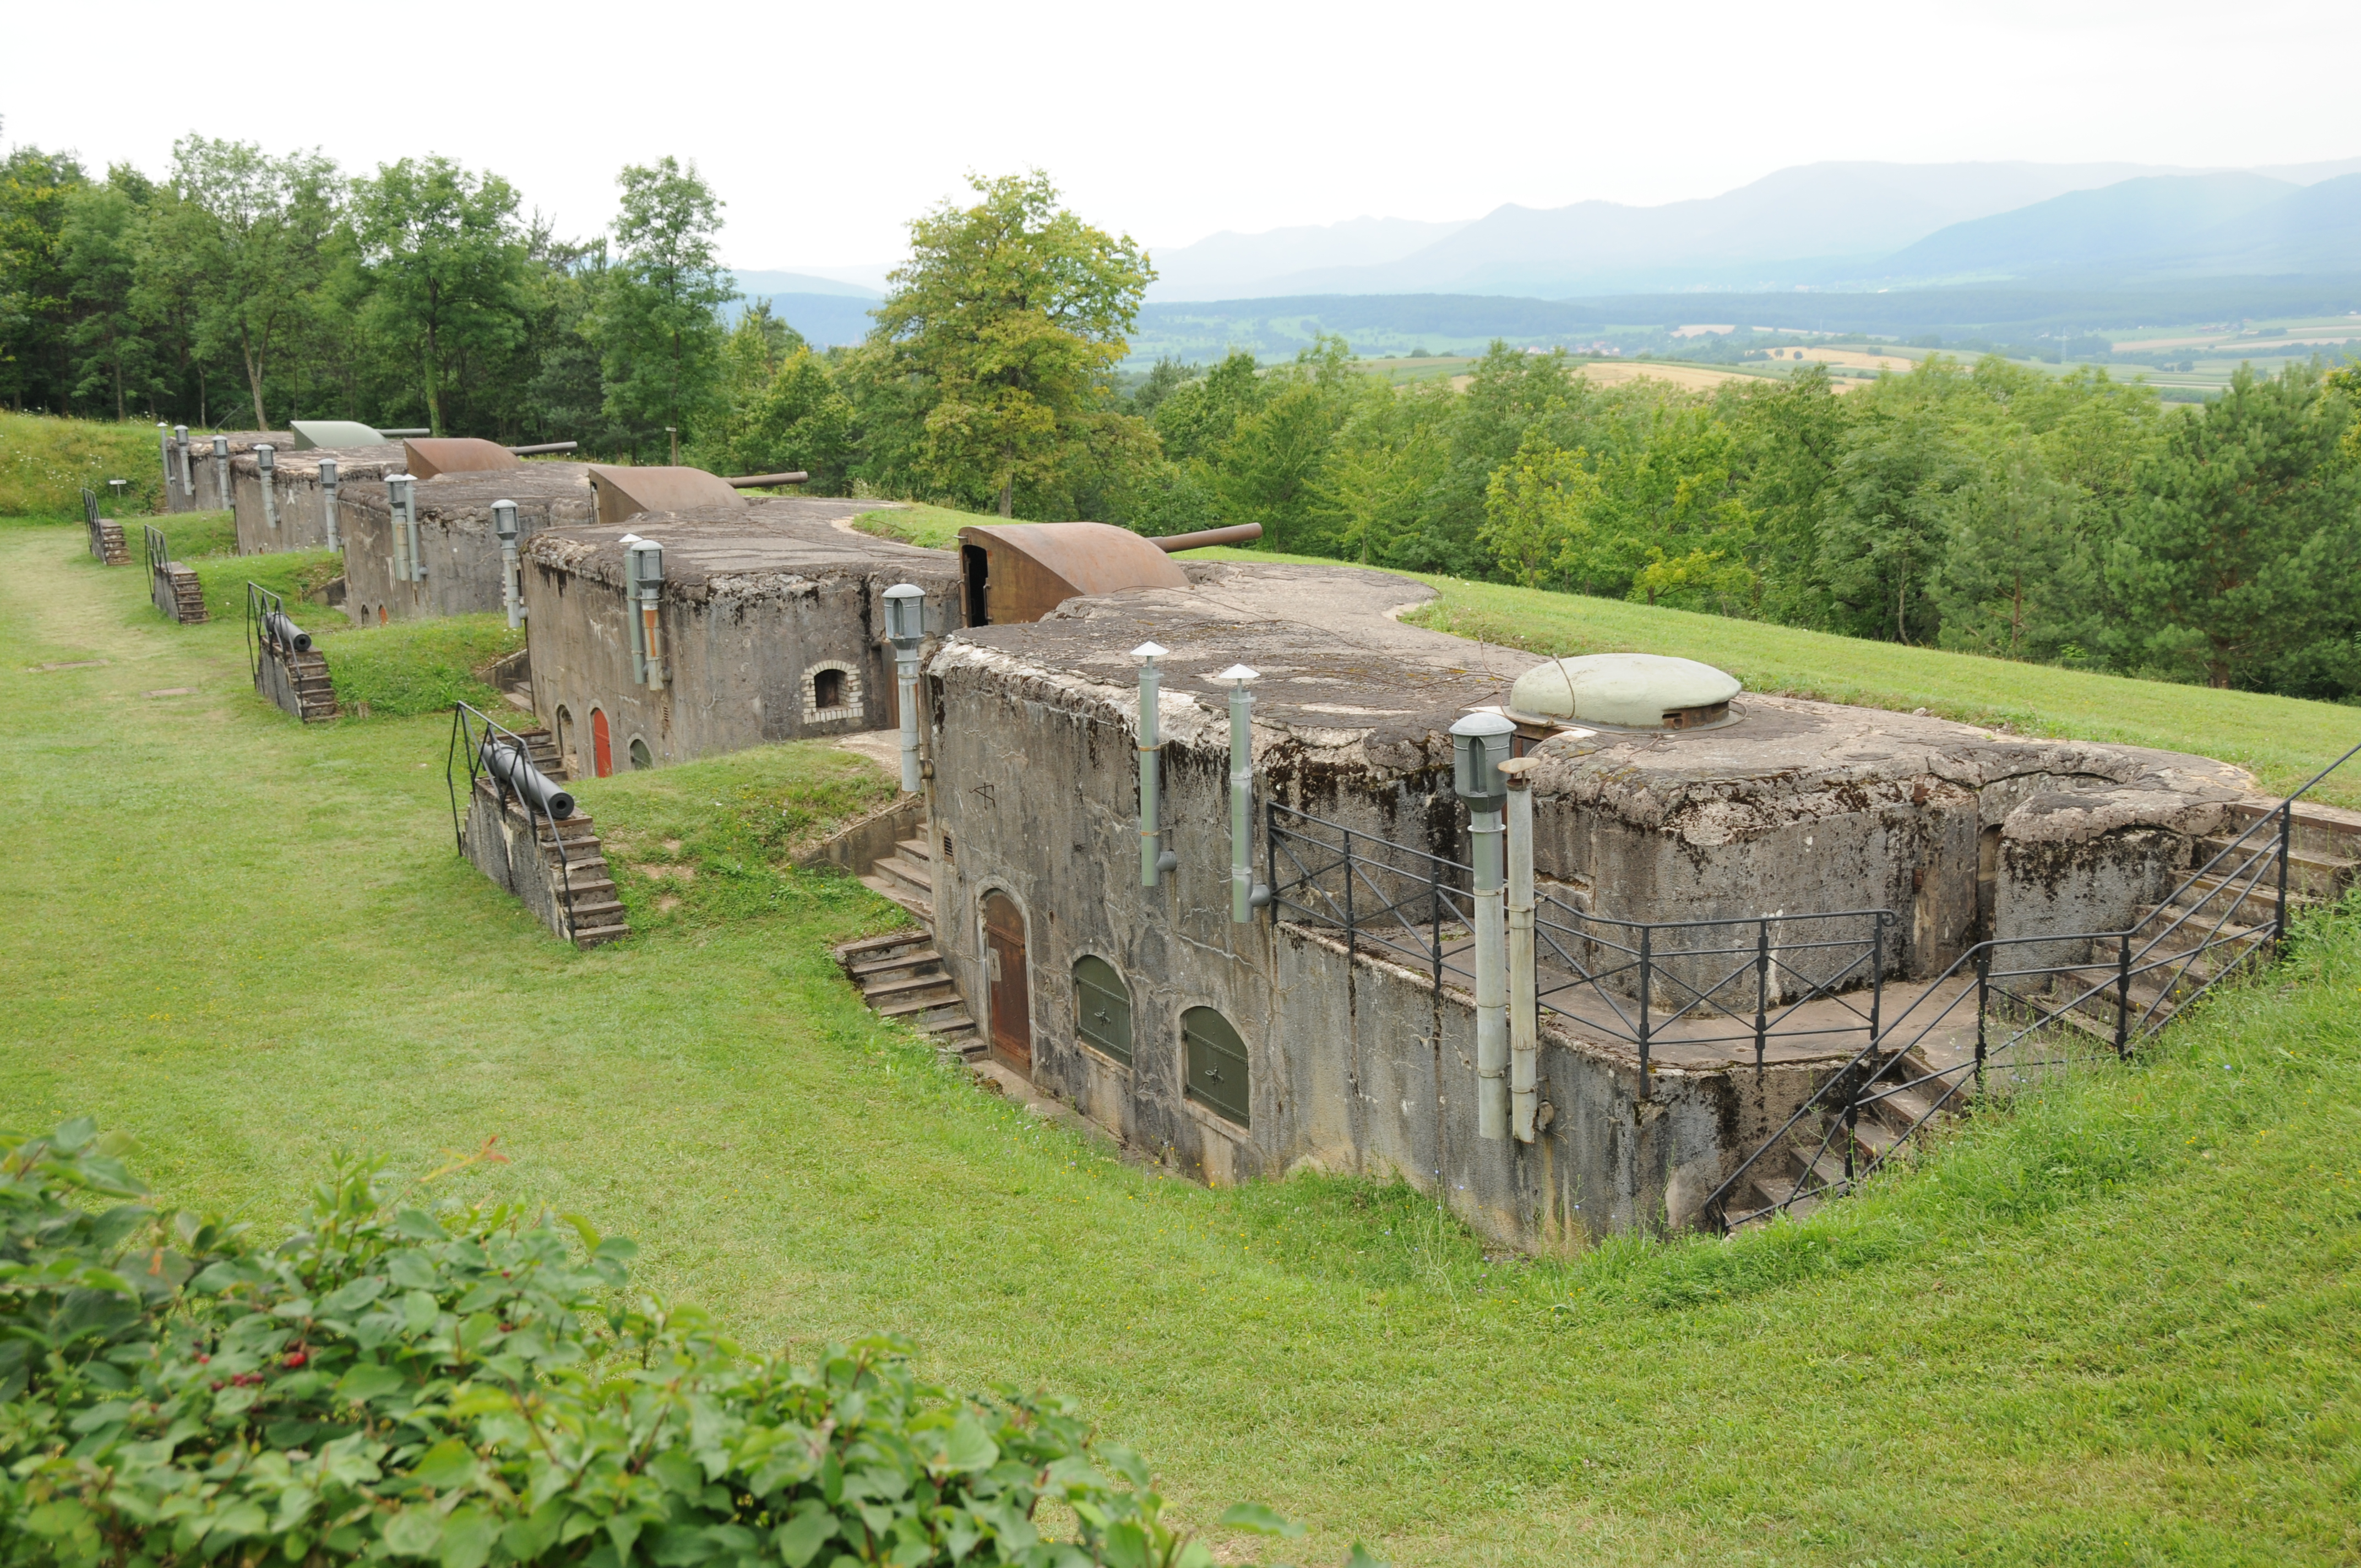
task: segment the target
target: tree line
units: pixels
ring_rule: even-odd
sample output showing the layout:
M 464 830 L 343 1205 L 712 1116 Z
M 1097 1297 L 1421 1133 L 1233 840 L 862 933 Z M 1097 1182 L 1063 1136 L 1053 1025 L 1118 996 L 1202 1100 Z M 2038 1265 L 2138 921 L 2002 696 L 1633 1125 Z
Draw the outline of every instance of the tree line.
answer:
M 1235 352 L 1215 364 L 1119 370 L 1153 265 L 1140 246 L 1083 222 L 1040 172 L 981 179 L 910 224 L 910 248 L 863 344 L 818 353 L 760 303 L 739 312 L 717 248 L 721 204 L 693 170 L 669 159 L 620 172 L 620 215 L 591 240 L 559 240 L 500 178 L 431 157 L 347 178 L 316 154 L 285 157 L 191 136 L 159 181 L 120 166 L 92 181 L 64 156 L 17 149 L 0 170 L 0 391 L 22 407 L 270 425 L 300 412 L 526 440 L 577 439 L 589 453 L 661 461 L 675 434 L 686 459 L 725 472 L 808 471 L 814 492 L 875 494 L 1042 521 L 1090 517 L 1155 533 L 1259 521 L 1268 548 L 1608 597 L 2023 660 L 2334 699 L 2361 696 L 2361 381 L 2304 363 L 2238 378 L 2208 406 L 2167 405 L 2142 383 L 1937 356 L 1840 396 L 1818 369 L 1697 391 L 1646 379 L 1602 388 L 1569 358 L 1495 346 L 1460 378 L 1392 387 L 1332 337 L 1276 367 Z

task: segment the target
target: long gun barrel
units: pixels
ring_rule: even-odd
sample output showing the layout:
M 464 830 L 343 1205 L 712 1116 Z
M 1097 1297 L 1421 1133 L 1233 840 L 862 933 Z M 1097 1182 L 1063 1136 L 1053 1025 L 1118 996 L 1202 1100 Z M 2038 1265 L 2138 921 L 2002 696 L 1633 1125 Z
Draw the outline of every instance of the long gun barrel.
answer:
M 527 455 L 574 451 L 579 443 L 571 441 L 512 446 L 508 448 L 513 455 Z
M 1148 542 L 1167 553 L 1173 553 L 1202 547 L 1249 542 L 1259 539 L 1264 532 L 1261 523 L 1247 523 L 1181 534 L 1150 538 Z
M 483 761 L 488 770 L 502 784 L 531 806 L 545 812 L 555 820 L 570 818 L 576 807 L 574 798 L 537 769 L 526 755 L 515 746 L 488 738 L 483 749 Z
M 274 644 L 300 652 L 311 652 L 313 640 L 310 634 L 302 630 L 284 612 L 273 610 L 264 615 L 264 629 Z
M 773 474 L 728 477 L 725 482 L 736 488 L 763 488 L 805 482 L 809 477 L 807 472 L 796 471 Z

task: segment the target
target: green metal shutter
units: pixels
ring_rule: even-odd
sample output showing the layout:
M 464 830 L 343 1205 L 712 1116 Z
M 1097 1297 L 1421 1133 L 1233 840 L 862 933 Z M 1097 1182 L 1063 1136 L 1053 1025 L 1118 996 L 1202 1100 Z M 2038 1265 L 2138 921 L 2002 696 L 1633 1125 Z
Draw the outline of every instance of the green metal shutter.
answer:
M 1077 1010 L 1077 1031 L 1082 1041 L 1126 1067 L 1132 1064 L 1132 1019 L 1127 987 L 1112 965 L 1094 956 L 1084 956 L 1075 964 L 1073 975 Z
M 1227 1021 L 1212 1008 L 1200 1007 L 1188 1010 L 1182 1016 L 1185 1065 L 1185 1096 L 1243 1127 L 1250 1125 L 1248 1067 L 1246 1046 Z

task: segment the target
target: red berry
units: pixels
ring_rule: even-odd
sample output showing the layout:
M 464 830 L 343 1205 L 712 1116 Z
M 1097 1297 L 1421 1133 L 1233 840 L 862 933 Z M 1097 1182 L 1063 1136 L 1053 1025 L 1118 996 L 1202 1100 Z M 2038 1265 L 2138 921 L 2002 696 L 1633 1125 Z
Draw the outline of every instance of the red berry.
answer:
M 284 1365 L 290 1368 L 299 1368 L 306 1364 L 308 1357 L 304 1351 L 297 1350 L 285 1356 Z

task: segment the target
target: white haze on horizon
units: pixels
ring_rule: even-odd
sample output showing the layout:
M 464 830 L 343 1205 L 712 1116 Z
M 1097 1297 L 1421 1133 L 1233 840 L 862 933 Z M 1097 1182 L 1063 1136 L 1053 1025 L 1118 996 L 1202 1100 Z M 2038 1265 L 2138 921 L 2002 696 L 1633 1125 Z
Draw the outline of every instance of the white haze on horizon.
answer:
M 560 10 L 418 0 L 394 7 L 311 12 L 296 24 L 221 27 L 181 7 L 128 0 L 99 14 L 19 2 L 0 54 L 0 137 L 160 173 L 181 133 L 258 141 L 274 153 L 315 145 L 355 172 L 405 155 L 439 152 L 505 176 L 566 236 L 593 233 L 611 217 L 616 170 L 669 153 L 697 163 L 728 203 L 723 250 L 742 269 L 826 271 L 864 281 L 902 248 L 906 220 L 962 188 L 963 174 L 1045 168 L 1089 220 L 1168 250 L 1208 236 L 1377 216 L 1464 222 L 1507 203 L 1548 208 L 1592 198 L 1650 205 L 1719 193 L 1788 166 L 1839 159 L 1914 163 L 2014 159 L 2247 167 L 2361 155 L 2361 129 L 2345 90 L 2361 7 L 2316 0 L 2257 0 L 2234 14 L 2190 0 L 1994 0 L 1985 4 L 1817 0 L 1781 7 L 1713 0 L 1672 8 L 1499 0 L 1455 7 L 1213 3 L 1150 11 L 1028 0 L 993 8 L 921 0 L 895 8 L 761 5 L 721 0 L 650 10 L 598 0 Z

